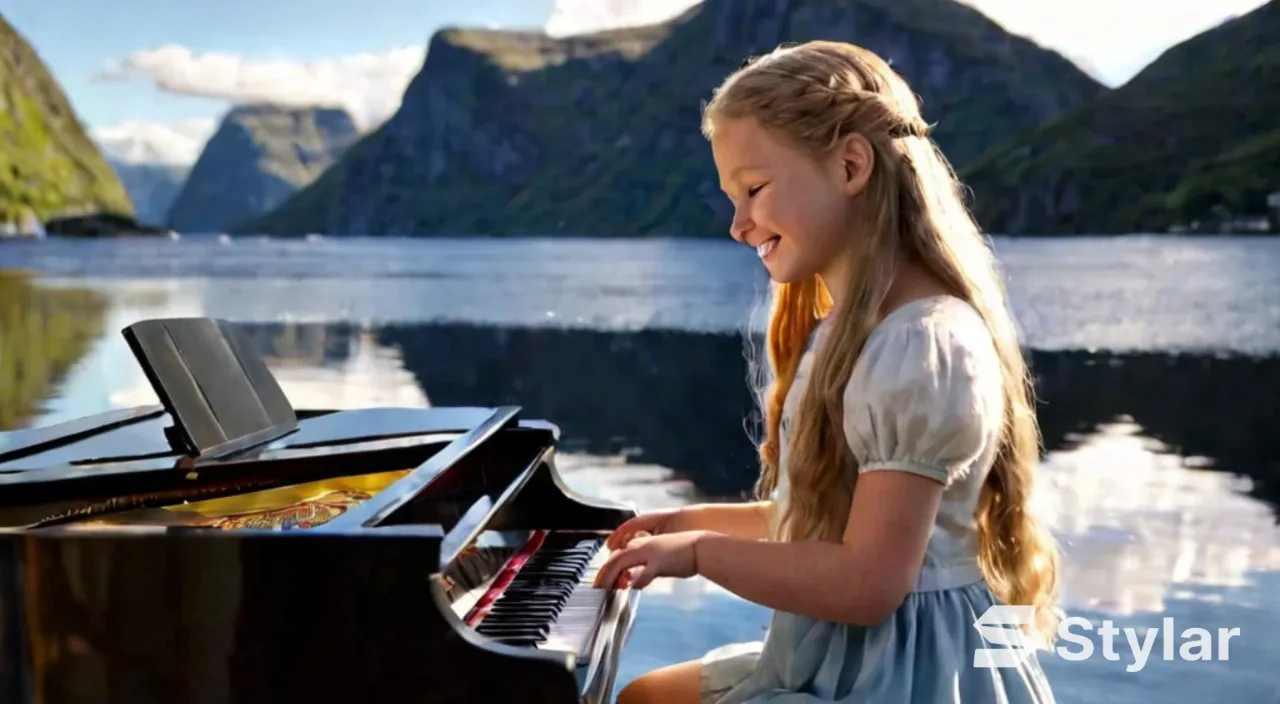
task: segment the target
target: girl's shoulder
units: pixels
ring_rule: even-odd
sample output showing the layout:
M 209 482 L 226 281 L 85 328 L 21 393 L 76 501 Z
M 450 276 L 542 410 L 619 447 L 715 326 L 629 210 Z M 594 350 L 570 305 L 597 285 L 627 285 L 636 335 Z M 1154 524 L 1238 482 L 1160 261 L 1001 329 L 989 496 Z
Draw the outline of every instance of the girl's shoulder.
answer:
M 889 313 L 872 332 L 870 338 L 905 329 L 916 329 L 927 332 L 964 332 L 968 334 L 981 333 L 981 337 L 990 338 L 985 322 L 975 307 L 963 299 L 948 295 L 937 295 L 915 299 L 901 305 Z
M 1003 375 L 995 344 L 981 315 L 968 302 L 952 297 L 933 297 L 909 302 L 890 313 L 870 335 L 846 387 L 843 400 L 845 436 L 863 471 L 909 468 L 948 484 L 964 474 L 976 459 L 995 442 L 1003 417 Z
M 913 300 L 897 308 L 884 318 L 869 336 L 851 375 L 847 394 L 866 401 L 895 399 L 902 402 L 909 395 L 916 400 L 947 395 L 980 396 L 1000 395 L 1003 383 L 1001 362 L 986 322 L 975 308 L 964 300 L 950 296 L 937 296 Z
M 860 361 L 870 365 L 902 363 L 914 352 L 918 355 L 943 355 L 947 357 L 958 356 L 969 361 L 980 362 L 985 361 L 998 366 L 999 362 L 994 342 L 986 322 L 976 308 L 966 301 L 953 296 L 940 295 L 912 300 L 891 311 L 868 336 Z

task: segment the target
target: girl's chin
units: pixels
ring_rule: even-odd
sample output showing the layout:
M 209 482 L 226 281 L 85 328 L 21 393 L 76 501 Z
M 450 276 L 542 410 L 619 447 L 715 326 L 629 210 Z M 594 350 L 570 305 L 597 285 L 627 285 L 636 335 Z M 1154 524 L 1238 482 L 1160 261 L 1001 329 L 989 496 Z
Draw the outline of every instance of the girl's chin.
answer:
M 792 268 L 783 265 L 780 261 L 764 261 L 764 266 L 771 280 L 779 284 L 786 284 L 793 283 L 803 278 L 796 275 Z

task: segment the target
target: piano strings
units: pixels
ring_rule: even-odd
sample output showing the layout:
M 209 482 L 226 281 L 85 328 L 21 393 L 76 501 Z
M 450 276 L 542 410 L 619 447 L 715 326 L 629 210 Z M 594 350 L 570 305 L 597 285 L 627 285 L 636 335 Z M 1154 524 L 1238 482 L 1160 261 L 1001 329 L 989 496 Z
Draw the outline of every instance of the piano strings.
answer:
M 175 525 L 225 530 L 244 529 L 290 530 L 311 528 L 326 523 L 368 499 L 406 474 L 410 470 L 395 470 L 370 474 L 334 478 L 222 497 L 139 508 L 91 518 L 82 522 L 83 526 L 140 525 Z M 165 497 L 171 503 L 174 497 Z

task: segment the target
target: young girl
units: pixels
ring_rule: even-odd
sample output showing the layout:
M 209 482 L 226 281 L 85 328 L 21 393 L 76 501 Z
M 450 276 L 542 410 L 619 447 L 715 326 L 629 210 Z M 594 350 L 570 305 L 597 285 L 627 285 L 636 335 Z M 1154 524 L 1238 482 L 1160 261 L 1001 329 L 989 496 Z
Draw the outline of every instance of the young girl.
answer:
M 847 43 L 813 42 L 775 51 L 730 75 L 706 108 L 704 124 L 723 188 L 735 206 L 731 237 L 755 249 L 776 285 L 767 343 L 773 381 L 765 393 L 766 434 L 756 503 L 699 506 L 638 516 L 618 529 L 608 543 L 615 552 L 600 573 L 598 584 L 626 583 L 641 589 L 657 576 L 701 576 L 776 612 L 764 643 L 726 645 L 701 659 L 650 672 L 625 687 L 622 702 L 806 702 L 1020 704 L 1051 702 L 1054 698 L 1034 655 L 1007 669 L 976 667 L 975 652 L 1001 646 L 985 641 L 973 622 L 995 603 L 1029 606 L 1036 619 L 1024 629 L 1029 642 L 1052 642 L 1057 622 L 1053 605 L 1058 560 L 1052 541 L 1028 510 L 1039 445 L 1028 376 L 991 251 L 964 206 L 956 177 L 931 140 L 910 87 L 878 56 Z

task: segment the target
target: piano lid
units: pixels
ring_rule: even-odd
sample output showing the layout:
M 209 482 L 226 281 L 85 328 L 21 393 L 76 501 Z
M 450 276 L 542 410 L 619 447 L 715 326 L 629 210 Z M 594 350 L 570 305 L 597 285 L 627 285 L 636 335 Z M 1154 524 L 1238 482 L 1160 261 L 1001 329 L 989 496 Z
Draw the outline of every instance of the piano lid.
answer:
M 253 351 L 251 341 L 242 330 L 224 320 L 209 318 L 168 318 L 139 321 L 121 331 L 158 398 L 174 423 L 164 431 L 171 448 L 177 453 L 200 459 L 214 459 L 280 438 L 297 429 L 298 415 L 264 361 Z

